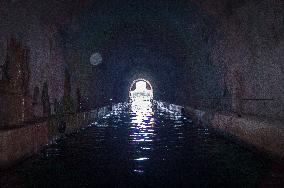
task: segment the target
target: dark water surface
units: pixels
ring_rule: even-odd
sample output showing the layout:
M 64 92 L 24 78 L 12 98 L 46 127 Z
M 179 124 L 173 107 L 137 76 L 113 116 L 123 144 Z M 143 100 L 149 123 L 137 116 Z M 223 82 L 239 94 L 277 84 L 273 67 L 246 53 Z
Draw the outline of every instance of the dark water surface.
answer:
M 213 130 L 193 124 L 191 120 L 186 118 L 177 110 L 171 110 L 164 108 L 143 110 L 139 109 L 131 112 L 123 107 L 117 106 L 112 114 L 100 119 L 90 127 L 76 134 L 63 139 L 56 144 L 50 146 L 38 155 L 24 162 L 14 169 L 4 173 L 1 179 L 1 187 L 127 187 L 258 187 L 267 171 L 269 161 L 219 134 Z

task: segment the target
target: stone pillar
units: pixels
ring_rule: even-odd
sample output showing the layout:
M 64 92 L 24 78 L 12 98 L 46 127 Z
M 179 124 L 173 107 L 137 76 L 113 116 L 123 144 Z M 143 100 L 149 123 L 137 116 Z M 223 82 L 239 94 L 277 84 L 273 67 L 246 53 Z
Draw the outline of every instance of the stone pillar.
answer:
M 82 103 L 82 99 L 81 92 L 80 88 L 77 88 L 77 112 L 82 112 L 83 108 Z
M 42 101 L 42 107 L 43 117 L 49 117 L 51 114 L 50 102 L 49 100 L 48 85 L 46 81 L 43 85 L 42 92 L 41 103 Z
M 30 72 L 29 71 L 29 58 L 30 54 L 29 50 L 24 48 L 21 42 L 14 39 L 12 39 L 8 42 L 7 49 L 7 58 L 5 64 L 6 71 L 5 93 L 5 97 L 7 102 L 6 105 L 5 115 L 7 123 L 11 126 L 11 125 L 15 125 L 20 123 L 31 119 L 32 110 L 31 99 L 28 94 L 29 76 Z
M 71 84 L 70 75 L 68 71 L 66 70 L 65 69 L 65 73 L 64 88 L 63 104 L 64 106 L 64 113 L 71 113 L 72 111 L 72 107 L 73 107 L 72 103 L 71 94 Z
M 242 103 L 243 93 L 243 86 L 242 75 L 237 71 L 235 71 L 233 77 L 234 80 L 233 85 L 232 105 L 232 110 L 236 113 L 240 115 L 243 111 L 242 107 L 243 107 Z
M 33 117 L 36 119 L 42 117 L 42 107 L 40 101 L 40 91 L 39 87 L 36 86 L 34 89 L 33 96 L 33 100 L 32 104 L 33 108 Z

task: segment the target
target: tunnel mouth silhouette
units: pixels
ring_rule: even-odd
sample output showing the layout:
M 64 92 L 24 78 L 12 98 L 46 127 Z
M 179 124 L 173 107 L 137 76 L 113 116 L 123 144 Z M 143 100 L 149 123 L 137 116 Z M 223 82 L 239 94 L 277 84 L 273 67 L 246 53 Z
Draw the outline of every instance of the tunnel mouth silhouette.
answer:
M 135 101 L 139 103 L 146 102 L 152 102 L 154 93 L 153 91 L 153 87 L 151 83 L 147 80 L 143 78 L 139 78 L 134 80 L 133 81 L 130 86 L 129 91 L 129 100 L 131 103 L 135 102 Z

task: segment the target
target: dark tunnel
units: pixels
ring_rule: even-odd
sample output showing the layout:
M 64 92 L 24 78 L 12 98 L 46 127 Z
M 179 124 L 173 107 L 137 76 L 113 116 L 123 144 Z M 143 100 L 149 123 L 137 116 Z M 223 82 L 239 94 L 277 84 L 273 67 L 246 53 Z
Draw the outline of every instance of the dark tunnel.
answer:
M 0 0 L 0 187 L 53 187 L 222 187 L 274 187 L 284 187 L 284 75 L 284 0 L 278 0 L 71 0 Z
M 175 12 L 169 8 L 174 4 L 167 1 L 161 5 L 168 8 L 162 10 L 160 2 L 147 2 L 142 8 L 139 2 L 133 2 L 131 3 L 120 3 L 121 8 L 118 10 L 115 3 L 106 3 L 113 6 L 107 6 L 103 4 L 95 4 L 80 16 L 72 22 L 71 26 L 64 26 L 62 31 L 63 45 L 67 46 L 65 59 L 75 59 L 78 55 L 87 63 L 91 54 L 95 51 L 99 49 L 103 57 L 103 64 L 93 68 L 89 76 L 87 88 L 81 88 L 89 93 L 89 97 L 93 104 L 100 102 L 106 101 L 110 98 L 120 102 L 126 100 L 127 94 L 127 87 L 132 80 L 138 76 L 146 77 L 153 81 L 156 86 L 156 99 L 170 102 L 178 104 L 189 103 L 191 98 L 204 98 L 208 97 L 215 98 L 222 96 L 223 89 L 220 82 L 220 75 L 221 67 L 216 67 L 209 58 L 210 46 L 214 45 L 217 35 L 214 26 L 216 20 L 210 20 L 208 15 L 204 14 L 193 2 L 185 7 L 186 2 L 177 3 Z M 201 87 L 206 88 L 201 91 L 196 90 Z M 81 28 L 76 30 L 71 28 Z M 69 71 L 72 72 L 72 66 Z M 116 16 L 115 20 L 111 19 Z M 105 19 L 98 19 L 101 17 Z M 74 81 L 76 84 L 76 77 Z

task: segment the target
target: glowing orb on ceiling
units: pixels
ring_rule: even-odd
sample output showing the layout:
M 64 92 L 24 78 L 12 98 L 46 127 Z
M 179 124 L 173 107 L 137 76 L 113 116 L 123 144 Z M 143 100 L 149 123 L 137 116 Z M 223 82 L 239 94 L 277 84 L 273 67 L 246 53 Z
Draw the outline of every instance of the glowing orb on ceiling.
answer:
M 90 63 L 95 66 L 101 64 L 102 62 L 102 57 L 100 53 L 95 53 L 91 55 L 90 59 Z

